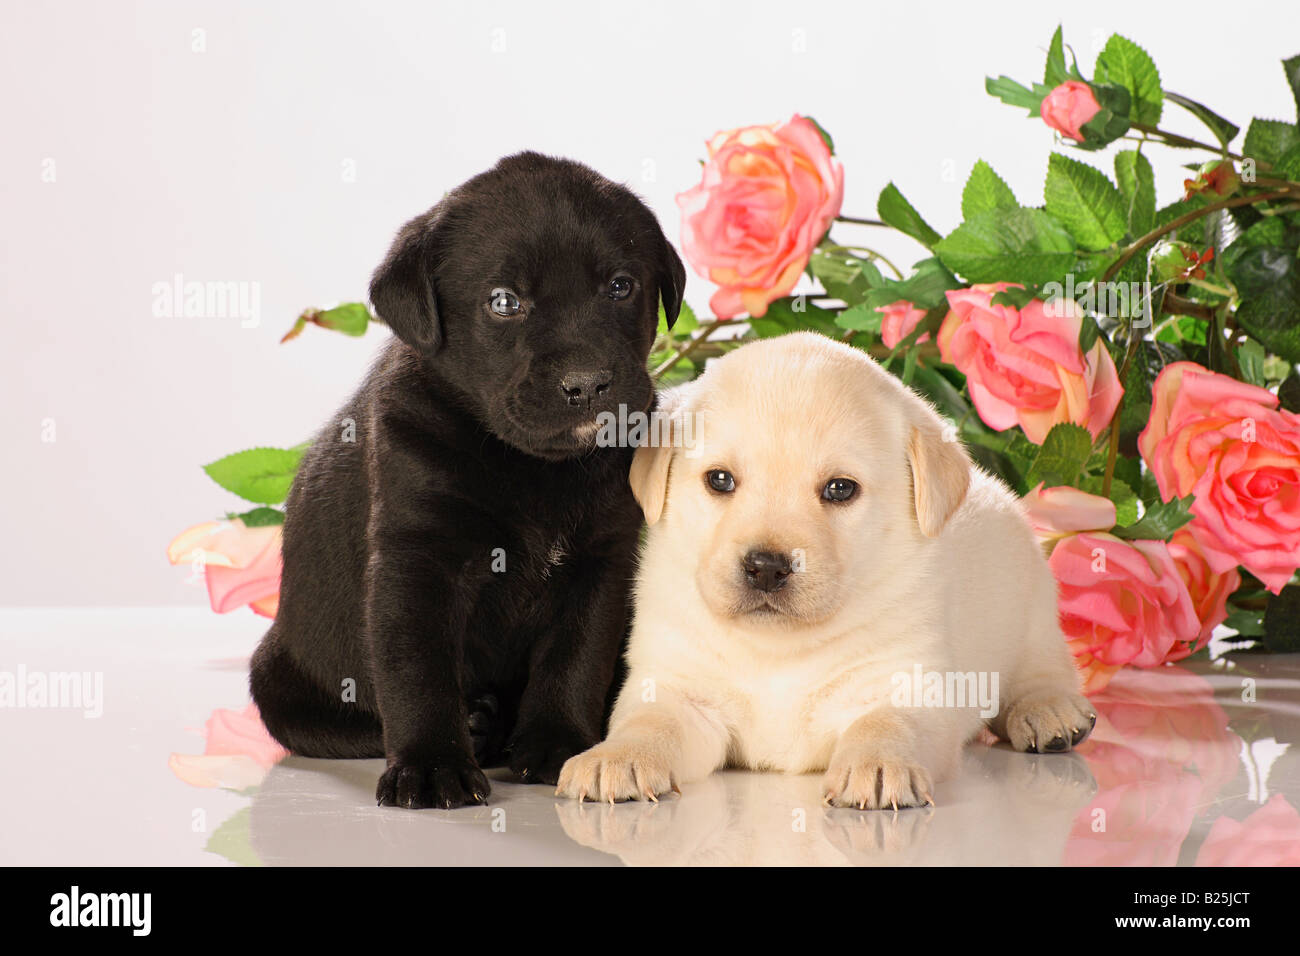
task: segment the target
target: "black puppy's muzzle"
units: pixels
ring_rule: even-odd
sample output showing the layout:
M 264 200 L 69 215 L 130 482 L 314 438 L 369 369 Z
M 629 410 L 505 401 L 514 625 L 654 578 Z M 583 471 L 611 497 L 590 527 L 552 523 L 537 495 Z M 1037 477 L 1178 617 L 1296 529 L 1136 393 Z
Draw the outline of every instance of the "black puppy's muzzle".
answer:
M 601 401 L 608 395 L 614 378 L 613 370 L 605 369 L 568 372 L 561 377 L 559 388 L 568 405 L 578 407 L 590 407 L 594 401 Z
M 764 593 L 773 593 L 785 587 L 792 569 L 789 557 L 785 554 L 767 551 L 751 550 L 741 559 L 746 583 L 749 587 Z

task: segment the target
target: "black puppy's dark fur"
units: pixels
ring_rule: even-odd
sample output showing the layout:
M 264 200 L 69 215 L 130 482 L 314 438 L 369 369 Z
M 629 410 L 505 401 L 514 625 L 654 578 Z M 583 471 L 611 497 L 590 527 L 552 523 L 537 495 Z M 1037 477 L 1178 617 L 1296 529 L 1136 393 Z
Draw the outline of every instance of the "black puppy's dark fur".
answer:
M 640 512 L 627 484 L 632 448 L 600 447 L 574 430 L 604 410 L 646 411 L 654 398 L 645 364 L 655 333 L 659 298 L 670 321 L 678 314 L 686 274 L 652 213 L 630 192 L 577 163 L 522 152 L 464 184 L 401 230 L 369 290 L 378 314 L 396 334 L 354 397 L 305 454 L 287 502 L 279 613 L 252 660 L 251 689 L 269 732 L 295 754 L 320 757 L 388 757 L 376 794 L 384 805 L 449 807 L 484 802 L 490 786 L 479 768 L 504 761 L 524 780 L 554 784 L 564 760 L 598 742 L 626 627 Z M 501 287 L 514 291 L 526 311 L 503 319 L 488 304 Z M 616 275 L 633 279 L 632 295 L 620 301 L 609 294 Z

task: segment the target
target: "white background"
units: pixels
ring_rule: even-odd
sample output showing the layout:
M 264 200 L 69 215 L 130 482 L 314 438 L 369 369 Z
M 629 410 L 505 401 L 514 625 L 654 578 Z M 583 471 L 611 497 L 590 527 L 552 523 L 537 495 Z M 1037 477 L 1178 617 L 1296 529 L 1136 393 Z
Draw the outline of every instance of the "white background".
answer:
M 1027 84 L 1040 78 L 1046 44 L 1060 20 L 1087 76 L 1104 38 L 1118 30 L 1150 50 L 1166 86 L 1210 105 L 1244 127 L 1251 114 L 1293 119 L 1295 108 L 1277 61 L 1300 51 L 1300 17 L 1293 0 L 1271 3 L 742 3 L 523 3 L 3 2 L 0 12 L 0 289 L 4 333 L 0 345 L 0 605 L 131 605 L 205 602 L 206 595 L 165 562 L 164 547 L 181 528 L 245 506 L 209 481 L 198 466 L 244 446 L 294 444 L 311 435 L 355 386 L 387 332 L 376 328 L 360 342 L 311 328 L 289 346 L 276 343 L 303 307 L 364 298 L 370 273 L 401 223 L 504 154 L 527 147 L 578 158 L 640 192 L 676 241 L 680 222 L 673 196 L 695 184 L 706 138 L 719 129 L 812 114 L 832 133 L 847 171 L 846 215 L 873 216 L 878 190 L 892 178 L 941 233 L 958 224 L 960 189 L 975 159 L 986 158 L 1027 204 L 1038 204 L 1052 136 L 1045 126 L 984 93 L 984 76 L 1005 73 Z M 260 282 L 261 325 L 244 329 L 237 319 L 154 318 L 152 287 L 178 273 L 188 280 Z M 925 255 L 907 238 L 840 226 L 837 237 L 871 242 L 904 265 Z M 1152 149 L 1160 204 L 1177 199 L 1187 155 Z M 1162 126 L 1208 139 L 1194 119 L 1169 105 Z M 703 314 L 712 287 L 692 274 L 686 298 Z M 206 53 L 192 50 L 196 28 L 205 32 Z M 46 419 L 54 420 L 56 441 L 41 441 Z M 57 179 L 41 182 L 52 159 Z M 1110 155 L 1091 156 L 1109 171 Z

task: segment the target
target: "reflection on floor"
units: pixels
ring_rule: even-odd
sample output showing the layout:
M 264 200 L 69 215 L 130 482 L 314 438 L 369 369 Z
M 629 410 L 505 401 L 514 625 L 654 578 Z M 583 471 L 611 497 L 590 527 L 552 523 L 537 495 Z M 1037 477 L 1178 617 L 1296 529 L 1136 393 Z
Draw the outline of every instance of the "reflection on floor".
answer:
M 86 707 L 22 707 L 0 711 L 0 747 L 11 779 L 0 798 L 5 820 L 25 820 L 0 847 L 0 863 L 262 865 L 304 864 L 847 865 L 1159 865 L 1300 864 L 1300 656 L 1237 654 L 1154 671 L 1125 671 L 1096 699 L 1100 722 L 1092 738 L 1071 755 L 1026 755 L 978 744 L 968 748 L 960 775 L 937 786 L 935 809 L 864 813 L 821 806 L 818 777 L 726 772 L 684 788 L 683 794 L 654 804 L 595 805 L 555 799 L 548 788 L 522 785 L 494 770 L 491 805 L 454 811 L 404 811 L 374 807 L 373 791 L 383 761 L 322 761 L 283 756 L 247 708 L 245 659 L 263 628 L 261 620 L 169 609 L 118 611 L 0 611 L 0 634 L 7 652 L 0 671 L 103 674 L 102 717 L 85 716 Z

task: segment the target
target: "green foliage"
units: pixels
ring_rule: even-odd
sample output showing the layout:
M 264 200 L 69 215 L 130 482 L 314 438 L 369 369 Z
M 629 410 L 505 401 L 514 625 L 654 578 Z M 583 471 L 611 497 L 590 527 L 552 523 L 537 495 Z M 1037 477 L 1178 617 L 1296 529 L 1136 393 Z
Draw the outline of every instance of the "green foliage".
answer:
M 1156 196 L 1153 171 L 1149 161 L 1138 150 L 1125 150 L 1117 153 L 1114 159 L 1116 178 L 1123 203 L 1123 213 L 1130 235 L 1139 236 L 1150 232 L 1154 225 L 1156 205 Z
M 1089 250 L 1104 249 L 1125 235 L 1127 227 L 1124 202 L 1119 191 L 1099 169 L 1054 152 L 1050 157 L 1044 192 L 1046 213 L 1062 224 L 1082 248 Z
M 286 498 L 305 446 L 291 449 L 260 447 L 231 454 L 204 466 L 204 471 L 221 487 L 249 501 L 264 505 L 280 504 Z
M 948 269 L 973 283 L 1006 281 L 1042 285 L 1061 278 L 1075 263 L 1075 241 L 1065 227 L 1048 213 L 1039 209 L 1019 207 L 1009 210 L 995 209 L 980 213 L 965 222 L 935 245 L 935 251 Z
M 1128 90 L 1131 106 L 1130 116 L 1133 122 L 1155 126 L 1161 118 L 1164 95 L 1158 71 L 1150 56 L 1138 45 L 1116 33 L 1110 37 L 1105 47 L 1097 58 L 1094 75 L 1096 82 L 1116 84 Z
M 1058 424 L 1052 428 L 1046 437 L 1025 478 L 1025 483 L 1031 488 L 1041 483 L 1047 487 L 1074 485 L 1081 474 L 1091 454 L 1092 440 L 1088 430 L 1075 424 Z
M 978 214 L 998 210 L 1009 210 L 1017 208 L 1018 204 L 1010 187 L 995 173 L 990 165 L 982 160 L 978 160 L 964 188 L 962 196 L 962 214 L 964 218 L 969 219 Z
M 891 181 L 882 191 L 878 200 L 877 210 L 880 217 L 885 223 L 917 240 L 928 248 L 933 248 L 936 242 L 942 237 L 926 223 L 915 209 L 902 195 Z
M 1157 540 L 1168 541 L 1178 529 L 1194 519 L 1189 510 L 1194 500 L 1191 495 L 1181 498 L 1175 498 L 1152 505 L 1136 523 L 1123 527 L 1117 527 L 1110 532 L 1118 537 L 1130 540 Z

